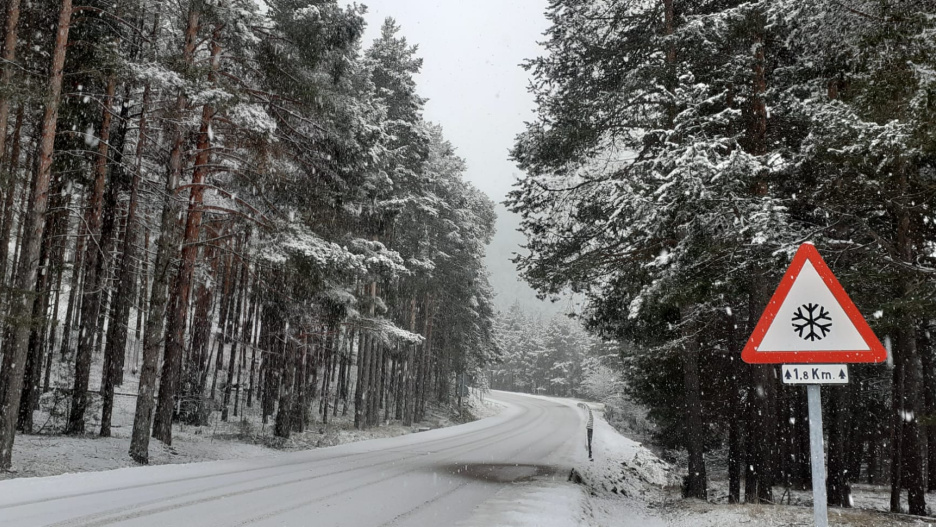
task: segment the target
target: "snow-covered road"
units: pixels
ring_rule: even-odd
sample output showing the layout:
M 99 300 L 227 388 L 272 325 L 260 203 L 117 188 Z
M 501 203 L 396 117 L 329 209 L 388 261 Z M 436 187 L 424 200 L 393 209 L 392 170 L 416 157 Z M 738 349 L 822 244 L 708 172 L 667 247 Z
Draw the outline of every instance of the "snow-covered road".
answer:
M 496 392 L 494 397 L 508 406 L 500 415 L 464 425 L 414 434 L 269 457 L 191 464 L 133 468 L 41 478 L 25 478 L 0 482 L 0 526 L 208 526 L 275 525 L 356 526 L 403 525 L 436 526 L 476 523 L 471 519 L 483 514 L 488 525 L 492 511 L 503 510 L 504 496 L 514 495 L 525 482 L 536 481 L 536 488 L 563 486 L 574 460 L 583 456 L 583 415 L 573 406 L 546 399 Z M 575 518 L 552 518 L 561 525 L 575 523 Z

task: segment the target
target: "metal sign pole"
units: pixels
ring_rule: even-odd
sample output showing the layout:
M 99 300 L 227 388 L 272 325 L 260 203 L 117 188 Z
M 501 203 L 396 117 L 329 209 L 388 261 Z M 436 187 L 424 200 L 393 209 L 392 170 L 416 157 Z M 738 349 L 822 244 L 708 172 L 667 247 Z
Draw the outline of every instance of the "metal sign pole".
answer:
M 816 527 L 828 527 L 826 481 L 823 444 L 823 427 L 822 422 L 820 385 L 810 383 L 807 387 L 808 407 L 810 434 L 811 465 L 814 508 L 814 519 Z

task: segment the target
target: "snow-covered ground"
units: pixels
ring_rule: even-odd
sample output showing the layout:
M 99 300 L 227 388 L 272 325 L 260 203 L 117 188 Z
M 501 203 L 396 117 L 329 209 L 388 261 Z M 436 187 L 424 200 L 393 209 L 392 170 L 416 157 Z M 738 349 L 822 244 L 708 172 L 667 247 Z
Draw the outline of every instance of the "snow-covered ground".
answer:
M 330 417 L 329 424 L 313 423 L 306 432 L 292 434 L 289 440 L 280 440 L 272 435 L 272 424 L 264 425 L 255 405 L 240 416 L 225 422 L 221 421 L 219 412 L 213 412 L 207 426 L 174 425 L 172 447 L 153 439 L 150 443 L 150 463 L 155 465 L 246 458 L 269 455 L 281 451 L 295 451 L 408 434 L 422 428 L 441 428 L 456 424 L 451 408 L 430 408 L 424 421 L 413 427 L 406 427 L 396 420 L 363 431 L 353 428 L 353 415 Z M 137 465 L 128 456 L 135 397 L 116 396 L 112 437 L 102 438 L 95 435 L 100 423 L 94 419 L 88 423 L 88 435 L 79 437 L 43 434 L 16 435 L 13 453 L 13 472 L 0 472 L 0 480 L 21 477 L 38 477 L 80 472 L 109 470 Z M 494 415 L 504 407 L 473 389 L 472 394 L 466 401 L 467 413 L 463 413 L 463 420 L 477 419 Z M 56 427 L 56 417 L 44 412 L 36 412 L 36 426 Z M 119 392 L 136 391 L 136 379 L 131 377 Z
M 586 455 L 576 468 L 576 474 L 586 491 L 585 509 L 587 514 L 587 524 L 597 526 L 644 527 L 662 527 L 668 525 L 660 516 L 658 506 L 666 500 L 666 488 L 677 483 L 669 466 L 644 446 L 621 435 L 612 428 L 601 416 L 601 406 L 592 404 L 594 415 L 593 460 L 588 460 Z
M 576 471 L 586 492 L 584 502 L 587 514 L 585 524 L 606 527 L 721 527 L 741 525 L 753 527 L 813 526 L 811 493 L 794 491 L 790 505 L 736 505 L 682 499 L 677 472 L 642 445 L 620 435 L 600 416 L 600 405 L 592 405 L 595 410 L 594 461 L 583 460 L 577 464 Z M 854 490 L 856 509 L 829 509 L 829 526 L 881 527 L 914 526 L 935 527 L 935 520 L 878 512 L 887 489 L 860 485 Z M 726 494 L 722 480 L 710 481 L 710 491 L 715 496 Z

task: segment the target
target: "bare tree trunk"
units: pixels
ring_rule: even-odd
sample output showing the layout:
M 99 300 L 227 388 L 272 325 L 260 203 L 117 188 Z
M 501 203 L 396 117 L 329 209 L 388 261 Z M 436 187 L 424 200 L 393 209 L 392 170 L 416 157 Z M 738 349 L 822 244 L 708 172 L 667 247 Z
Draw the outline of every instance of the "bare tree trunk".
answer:
M 688 453 L 688 472 L 684 484 L 684 496 L 704 500 L 707 496 L 707 481 L 704 457 L 704 428 L 702 416 L 702 408 L 699 365 L 699 345 L 696 339 L 694 328 L 690 326 L 684 329 L 685 348 L 682 354 L 683 361 L 684 393 L 686 404 L 686 427 L 685 442 Z M 683 324 L 690 324 L 686 319 L 690 316 L 687 309 L 683 309 Z
M 923 380 L 921 360 L 917 352 L 916 322 L 908 313 L 898 328 L 893 352 L 894 357 L 891 473 L 891 512 L 900 512 L 900 494 L 902 488 L 908 488 L 908 504 L 910 514 L 925 515 L 925 475 L 923 469 L 926 446 L 919 419 L 922 408 L 921 392 Z M 915 261 L 915 251 L 909 205 L 901 200 L 896 203 L 897 234 L 896 247 L 898 259 L 909 264 Z M 907 274 L 899 277 L 899 298 L 909 298 L 915 294 L 916 285 Z M 906 200 L 909 179 L 906 173 L 899 173 L 896 184 Z
M 363 332 L 359 332 L 358 344 L 357 365 L 357 375 L 355 391 L 354 420 L 354 427 L 362 431 L 365 427 L 364 416 L 365 387 L 367 379 L 367 358 L 369 343 L 369 336 L 365 337 Z
M 63 331 L 63 335 L 60 354 L 63 361 L 66 360 L 71 348 L 71 336 L 73 329 L 73 321 L 75 318 L 75 311 L 79 309 L 78 302 L 80 298 L 82 275 L 85 248 L 84 244 L 87 232 L 86 223 L 79 218 L 73 258 L 72 259 L 72 270 L 70 282 L 70 289 L 68 303 Z
M 174 290 L 171 307 L 166 314 L 168 330 L 165 334 L 165 352 L 156 413 L 153 424 L 153 437 L 170 446 L 172 439 L 172 415 L 174 407 L 174 398 L 178 389 L 191 278 L 194 267 L 194 260 L 198 247 L 196 243 L 201 217 L 200 207 L 202 190 L 201 181 L 197 181 L 198 186 L 193 186 L 190 198 L 189 211 L 186 222 L 178 274 L 173 282 Z M 176 192 L 183 168 L 182 153 L 184 138 L 182 129 L 177 127 L 170 156 L 169 171 L 169 183 L 174 185 L 171 190 L 166 186 L 170 197 Z M 193 3 L 190 7 L 186 32 L 183 62 L 188 68 L 193 63 L 200 12 Z M 172 214 L 161 227 L 164 234 L 175 231 L 176 214 Z M 181 114 L 187 104 L 184 94 L 179 94 L 176 107 Z M 151 310 L 150 318 L 163 317 L 162 313 Z M 176 199 L 169 199 L 166 204 L 172 204 L 175 213 Z M 174 250 L 174 245 L 165 248 L 169 251 Z M 169 265 L 167 253 L 165 266 Z M 162 321 L 158 324 L 162 331 Z
M 402 421 L 404 414 L 404 403 L 408 394 L 406 382 L 404 375 L 405 368 L 408 358 L 410 345 L 403 344 L 403 349 L 398 348 L 398 359 L 396 363 L 396 367 L 393 373 L 395 376 L 395 388 L 396 392 L 395 397 L 394 419 Z
M 431 294 L 427 292 L 425 296 L 424 304 L 425 306 L 423 335 L 425 339 L 423 346 L 423 350 L 419 362 L 417 390 L 415 405 L 414 421 L 422 421 L 424 416 L 427 396 L 429 390 L 431 373 L 430 372 L 432 347 L 432 298 Z
M 335 351 L 338 355 L 338 384 L 335 388 L 335 402 L 332 406 L 332 417 L 338 417 L 338 404 L 344 394 L 344 388 L 345 370 L 347 367 L 347 361 L 343 350 L 346 341 L 350 338 L 349 334 L 341 329 L 341 326 L 337 326 L 338 330 L 341 334 L 339 346 Z
M 177 284 L 176 294 L 180 301 L 170 319 L 170 327 L 175 328 L 167 344 L 167 355 L 170 346 L 181 356 L 184 345 L 184 326 L 193 279 L 201 226 L 204 185 L 207 174 L 211 145 L 211 125 L 215 110 L 211 105 L 205 104 L 202 109 L 201 123 L 196 143 L 196 155 L 191 186 L 189 205 L 183 242 L 182 257 Z M 209 83 L 214 83 L 219 64 L 221 48 L 220 46 L 221 26 L 217 25 L 212 35 L 208 79 Z M 201 423 L 201 404 L 200 371 L 195 382 L 197 393 L 188 395 L 196 397 L 195 403 L 198 408 L 195 412 L 197 423 Z M 199 334 L 207 328 L 202 327 L 204 316 L 200 319 L 197 313 L 193 323 L 195 333 Z M 210 302 L 207 287 L 202 301 Z M 201 349 L 196 350 L 193 342 L 193 353 L 201 354 Z M 160 395 L 160 405 L 167 402 Z M 200 348 L 203 343 L 198 342 Z
M 5 196 L 4 201 L 4 212 L 2 226 L 0 230 L 0 282 L 5 282 L 7 275 L 7 264 L 9 249 L 10 237 L 12 229 L 15 198 L 17 187 L 17 173 L 19 166 L 19 162 L 21 146 L 21 133 L 24 116 L 24 105 L 20 104 L 18 110 L 13 132 L 11 153 L 7 163 L 5 164 L 4 177 Z
M 248 341 L 251 345 L 251 360 L 248 375 L 248 390 L 246 396 L 246 404 L 248 408 L 252 407 L 253 396 L 255 389 L 255 372 L 258 360 L 257 353 L 260 332 L 258 327 L 260 320 L 260 313 L 259 282 L 255 280 L 252 303 L 252 313 L 250 317 L 250 321 L 248 325 L 250 329 L 250 337 Z
M 850 401 L 846 387 L 831 387 L 829 391 L 831 398 L 829 407 L 830 413 L 828 424 L 828 442 L 827 481 L 826 481 L 828 505 L 839 507 L 851 507 L 851 489 L 848 481 L 846 464 L 845 460 L 847 448 L 848 408 Z
M 248 291 L 248 266 L 246 262 L 240 262 L 241 274 L 238 291 L 233 313 L 234 314 L 231 326 L 232 336 L 232 345 L 229 362 L 223 401 L 222 420 L 227 421 L 232 392 L 234 381 L 234 371 L 237 354 L 239 335 L 242 319 L 242 311 Z M 244 246 L 246 246 L 247 240 L 245 237 Z
M 217 378 L 218 374 L 223 368 L 224 346 L 228 338 L 225 332 L 228 324 L 228 320 L 232 302 L 232 290 L 235 274 L 230 254 L 227 258 L 227 262 L 224 266 L 222 282 L 222 290 L 219 308 L 219 313 L 218 334 L 216 340 L 217 349 L 210 394 L 210 398 L 214 401 L 217 387 Z
M 291 410 L 292 414 L 291 419 L 291 427 L 294 432 L 301 432 L 305 431 L 310 412 L 308 403 L 309 391 L 306 386 L 307 380 L 307 337 L 297 337 L 295 346 L 296 350 L 293 354 L 293 363 L 291 367 L 295 370 L 292 384 L 294 393 Z M 297 329 L 297 333 L 304 333 L 301 327 Z
M 292 428 L 291 420 L 293 405 L 293 393 L 295 368 L 293 356 L 295 346 L 284 332 L 283 338 L 287 341 L 282 347 L 280 360 L 281 382 L 279 393 L 278 410 L 277 408 L 274 430 L 274 435 L 278 437 L 289 438 Z
M 918 354 L 920 355 L 922 370 L 924 410 L 925 415 L 932 416 L 936 415 L 936 361 L 934 361 L 934 352 L 932 339 L 929 335 L 929 328 L 925 327 L 918 331 Z M 931 419 L 924 429 L 927 438 L 926 483 L 926 491 L 936 490 L 936 424 Z
M 85 286 L 80 315 L 79 335 L 71 407 L 65 433 L 70 434 L 82 434 L 85 430 L 85 413 L 88 403 L 88 388 L 94 339 L 98 326 L 102 284 L 100 260 L 107 257 L 103 252 L 101 229 L 104 193 L 107 177 L 107 161 L 111 121 L 111 108 L 116 88 L 116 78 L 112 75 L 108 80 L 103 111 L 95 170 L 95 177 L 86 220 L 88 232 L 89 246 L 85 262 Z
M 386 374 L 384 380 L 385 385 L 384 398 L 384 421 L 387 422 L 390 420 L 390 414 L 393 407 L 391 403 L 391 397 L 396 395 L 394 391 L 396 378 L 395 373 L 397 362 L 393 352 L 388 351 L 388 357 L 386 365 Z
M 151 93 L 148 83 L 144 88 L 141 114 L 138 127 L 138 139 L 136 147 L 136 164 L 130 187 L 130 194 L 126 218 L 126 223 L 117 278 L 116 290 L 122 292 L 131 291 L 134 285 L 135 262 L 138 258 L 138 251 L 136 241 L 137 222 L 136 217 L 139 198 L 139 188 L 142 177 L 142 166 L 143 150 L 146 143 L 147 123 L 146 118 L 149 106 Z M 114 356 L 126 353 L 130 310 L 133 298 L 132 294 L 118 294 L 114 303 L 104 356 Z M 105 435 L 103 417 L 101 435 Z M 138 299 L 144 299 L 142 293 Z M 140 279 L 146 280 L 141 274 Z
M 101 437 L 109 437 L 112 417 L 115 386 L 119 385 L 122 380 L 126 349 L 125 345 L 126 329 L 126 320 L 118 320 L 111 316 L 107 328 L 106 338 L 102 332 L 99 336 L 97 348 L 104 347 L 104 360 L 101 383 L 101 393 L 103 401 L 100 433 Z M 129 106 L 122 103 L 120 123 L 113 149 L 114 153 L 115 167 L 112 171 L 111 183 L 105 204 L 111 212 L 106 216 L 102 231 L 102 244 L 106 249 L 106 274 L 110 274 L 113 267 L 112 262 L 114 250 L 118 238 L 117 197 L 123 174 L 122 163 L 127 121 L 129 114 Z M 120 303 L 129 306 L 131 294 L 116 295 L 110 310 L 106 301 L 100 306 L 100 328 L 103 333 L 105 316 L 109 311 L 113 316 Z M 125 226 L 120 261 L 117 278 L 123 267 L 130 265 L 129 260 L 124 252 L 126 240 L 133 228 L 128 221 Z M 123 331 L 124 341 L 118 348 L 113 341 L 113 334 L 118 331 Z M 128 96 L 129 86 L 125 91 L 124 101 Z M 128 285 L 127 289 L 116 289 L 116 291 L 127 291 L 131 289 Z
M 0 99 L 0 166 L 5 161 L 2 157 L 6 151 L 6 134 L 9 115 L 10 103 L 9 91 L 16 59 L 16 47 L 18 39 L 18 22 L 20 14 L 20 0 L 7 0 L 4 44 L 1 57 L 3 66 L 0 76 L 0 93 L 4 94 Z M 12 184 L 7 186 L 8 191 L 13 188 Z
M 39 385 L 41 378 L 42 352 L 40 338 L 41 329 L 37 323 L 43 317 L 46 297 L 45 292 L 45 277 L 47 273 L 47 255 L 43 254 L 40 260 L 42 264 L 40 268 L 39 279 L 36 288 L 39 295 L 35 300 L 31 314 L 34 322 L 29 341 L 24 378 L 23 392 L 21 396 L 17 426 L 17 430 L 26 433 L 32 433 L 33 425 L 33 411 L 38 401 Z M 45 247 L 49 240 L 44 240 L 42 253 L 47 253 Z
M 25 433 L 31 433 L 33 428 L 33 412 L 38 407 L 45 337 L 45 333 L 48 326 L 46 315 L 47 315 L 51 284 L 51 259 L 52 245 L 60 229 L 59 213 L 47 214 L 40 254 L 40 268 L 36 288 L 38 294 L 33 305 L 32 315 L 32 328 L 29 339 L 25 378 L 20 404 L 17 429 Z M 51 199 L 53 204 L 52 209 L 61 208 L 61 192 L 53 191 Z M 56 182 L 52 188 L 61 191 L 61 185 Z
M 357 333 L 351 328 L 347 328 L 348 336 L 347 341 L 348 347 L 347 352 L 344 358 L 345 364 L 344 377 L 342 385 L 342 397 L 343 401 L 342 410 L 342 416 L 347 416 L 349 406 L 350 392 L 350 373 L 353 354 L 353 350 L 355 339 Z
M 894 346 L 894 368 L 892 374 L 892 413 L 891 418 L 892 422 L 890 440 L 891 451 L 890 456 L 890 475 L 891 483 L 890 512 L 901 512 L 900 499 L 903 483 L 902 479 L 903 473 L 902 468 L 904 464 L 903 458 L 904 432 L 903 422 L 905 409 L 905 391 L 904 387 L 905 365 L 906 360 L 905 354 L 899 347 Z
M 40 139 L 37 151 L 37 174 L 31 192 L 30 207 L 25 217 L 23 253 L 19 259 L 14 285 L 15 291 L 11 303 L 21 313 L 31 312 L 39 261 L 40 247 L 48 203 L 53 151 L 72 8 L 71 0 L 62 0 L 59 19 L 52 56 L 48 91 L 45 110 L 41 125 Z M 0 386 L 0 470 L 8 470 L 11 466 L 16 419 L 25 371 L 25 361 L 30 330 L 29 324 L 16 324 L 5 350 L 2 370 L 7 380 Z
M 48 317 L 50 321 L 49 328 L 50 333 L 47 344 L 46 363 L 43 384 L 43 394 L 50 390 L 52 364 L 55 348 L 57 318 L 60 302 L 62 282 L 65 264 L 65 257 L 67 242 L 63 239 L 57 246 L 55 252 L 55 263 L 56 277 L 55 294 Z M 57 232 L 59 237 L 68 232 L 70 217 L 70 211 L 69 204 L 72 197 L 66 196 L 62 213 L 57 220 Z
M 13 269 L 17 269 L 20 261 L 20 254 L 24 247 L 26 241 L 25 237 L 26 221 L 29 213 L 28 209 L 31 193 L 24 190 L 20 197 L 17 231 L 15 238 L 17 242 L 15 246 L 12 264 Z M 31 167 L 35 165 L 37 158 L 35 152 L 30 158 L 26 166 Z M 35 171 L 33 171 L 29 181 L 35 181 Z M 11 277 L 11 282 L 15 280 L 15 277 Z M 27 187 L 32 189 L 32 184 Z
M 405 362 L 405 372 L 406 381 L 403 414 L 403 426 L 412 426 L 414 416 L 415 402 L 415 378 L 416 344 L 407 344 L 407 358 Z M 416 329 L 416 299 L 415 292 L 410 301 L 410 332 L 415 333 Z
M 142 247 L 142 260 L 139 271 L 140 279 L 139 288 L 137 292 L 136 319 L 134 339 L 135 339 L 135 350 L 138 350 L 142 334 L 142 328 L 146 313 L 145 307 L 149 299 L 149 295 L 150 291 L 149 286 L 149 249 L 150 243 L 149 229 L 144 226 L 144 241 Z M 139 358 L 137 355 L 135 361 L 135 366 L 139 367 Z
M 154 268 L 152 289 L 144 336 L 143 355 L 135 417 L 130 449 L 130 456 L 139 463 L 148 463 L 148 451 L 150 427 L 153 420 L 154 398 L 160 350 L 164 341 L 164 320 L 168 297 L 168 287 L 171 257 L 177 243 L 176 223 L 179 207 L 174 195 L 179 184 L 182 170 L 182 151 L 184 134 L 179 124 L 175 124 L 172 131 L 172 146 L 167 174 L 166 195 L 161 217 L 160 234 Z M 192 65 L 195 49 L 199 15 L 198 10 L 190 9 L 185 36 L 183 63 L 187 66 Z M 179 119 L 186 106 L 185 94 L 179 94 L 175 106 Z M 157 439 L 172 439 L 161 434 Z
M 905 365 L 905 394 L 906 400 L 904 425 L 904 439 L 903 466 L 905 486 L 908 490 L 908 510 L 911 515 L 923 516 L 927 515 L 925 466 L 926 460 L 926 437 L 919 419 L 923 412 L 922 395 L 923 374 L 921 362 L 916 349 L 916 327 L 906 327 L 898 331 L 898 340 L 907 338 L 908 361 Z
M 321 395 L 319 408 L 319 412 L 322 416 L 323 424 L 327 424 L 328 418 L 328 401 L 330 384 L 331 372 L 330 364 L 333 359 L 334 352 L 333 348 L 333 338 L 330 332 L 330 326 L 324 326 L 326 333 L 323 337 L 324 343 L 322 353 L 322 376 Z

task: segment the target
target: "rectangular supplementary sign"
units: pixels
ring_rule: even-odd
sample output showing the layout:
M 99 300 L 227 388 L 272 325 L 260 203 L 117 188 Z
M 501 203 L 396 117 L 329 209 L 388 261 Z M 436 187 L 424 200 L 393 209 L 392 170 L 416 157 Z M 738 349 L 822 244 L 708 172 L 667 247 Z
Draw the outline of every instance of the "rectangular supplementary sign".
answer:
M 836 364 L 832 365 L 828 364 L 823 365 L 803 364 L 784 364 L 781 368 L 781 376 L 784 384 L 846 384 L 849 382 L 847 365 L 841 364 Z

